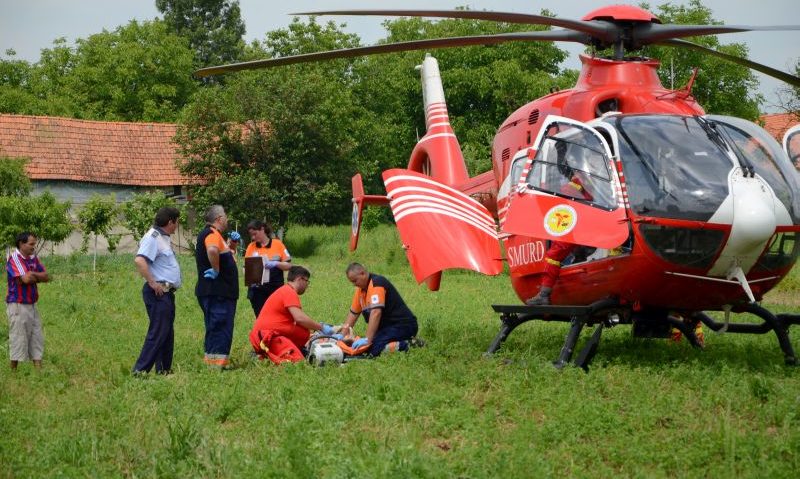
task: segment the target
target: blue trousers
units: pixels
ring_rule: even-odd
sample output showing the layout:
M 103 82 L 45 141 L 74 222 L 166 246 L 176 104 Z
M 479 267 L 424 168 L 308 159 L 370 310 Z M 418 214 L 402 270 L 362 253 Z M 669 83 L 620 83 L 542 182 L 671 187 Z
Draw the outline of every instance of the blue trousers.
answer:
M 236 311 L 236 300 L 217 296 L 198 297 L 198 301 L 203 312 L 206 332 L 204 341 L 205 359 L 208 364 L 227 365 L 231 347 L 234 327 L 234 319 Z
M 399 351 L 406 351 L 409 347 L 408 340 L 417 334 L 418 328 L 418 324 L 414 322 L 412 323 L 406 323 L 394 324 L 379 328 L 374 337 L 368 353 L 373 356 L 377 357 L 382 353 L 387 344 L 393 341 L 400 341 Z
M 166 293 L 161 296 L 157 296 L 150 286 L 145 282 L 142 290 L 142 294 L 149 320 L 149 328 L 142 349 L 133 369 L 134 372 L 149 372 L 154 365 L 156 372 L 170 372 L 172 364 L 174 345 L 175 293 Z

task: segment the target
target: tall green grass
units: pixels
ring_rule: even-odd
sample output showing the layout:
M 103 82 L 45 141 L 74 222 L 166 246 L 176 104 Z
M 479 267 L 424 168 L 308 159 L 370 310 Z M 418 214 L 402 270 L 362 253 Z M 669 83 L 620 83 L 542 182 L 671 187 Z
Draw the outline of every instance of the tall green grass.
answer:
M 148 324 L 131 255 L 100 257 L 97 275 L 91 273 L 91 258 L 78 256 L 43 259 L 55 280 L 41 287 L 40 310 L 45 323 L 46 353 L 43 370 L 37 374 L 27 362 L 14 374 L 0 366 L 0 477 L 743 477 L 796 478 L 800 469 L 800 372 L 784 366 L 774 335 L 744 336 L 707 334 L 707 350 L 697 352 L 684 343 L 633 339 L 627 326 L 606 331 L 589 375 L 578 369 L 555 370 L 551 364 L 562 345 L 567 326 L 528 323 L 518 327 L 494 358 L 481 357 L 500 326 L 491 303 L 518 303 L 506 276 L 490 277 L 464 272 L 446 272 L 440 292 L 432 293 L 413 281 L 395 230 L 384 226 L 364 234 L 356 254 L 347 251 L 348 228 L 294 227 L 286 240 L 296 262 L 312 269 L 311 287 L 303 297 L 304 309 L 317 320 L 339 323 L 347 313 L 353 288 L 344 277 L 345 265 L 356 259 L 394 282 L 418 317 L 426 348 L 337 367 L 314 368 L 304 363 L 279 367 L 250 361 L 247 336 L 254 317 L 245 297 L 239 303 L 232 356 L 236 370 L 211 372 L 202 364 L 203 320 L 192 291 L 195 275 L 192 257 L 181 257 L 186 286 L 177 293 L 175 375 L 135 378 L 130 375 Z M 776 311 L 795 310 L 796 272 L 764 304 Z M 0 346 L 7 352 L 7 322 L 0 326 Z

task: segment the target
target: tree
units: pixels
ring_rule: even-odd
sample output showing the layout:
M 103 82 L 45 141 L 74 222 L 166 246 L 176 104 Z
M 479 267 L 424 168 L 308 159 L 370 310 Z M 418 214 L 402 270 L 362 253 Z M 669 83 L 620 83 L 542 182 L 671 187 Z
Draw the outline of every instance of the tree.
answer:
M 12 196 L 16 197 L 27 196 L 30 194 L 32 186 L 30 181 L 27 176 L 24 169 L 27 159 L 21 158 L 0 157 L 0 196 Z
M 26 89 L 30 81 L 32 67 L 27 61 L 14 59 L 16 53 L 13 49 L 9 49 L 4 52 L 8 59 L 0 59 L 0 112 L 17 113 L 24 113 L 28 107 L 37 103 L 36 98 Z
M 787 113 L 793 115 L 796 121 L 800 122 L 800 87 L 796 87 L 787 85 L 779 90 L 779 107 Z M 796 75 L 800 76 L 800 59 L 798 59 L 793 69 Z
M 668 87 L 680 88 L 688 82 L 696 66 L 699 71 L 691 93 L 708 113 L 731 115 L 752 120 L 758 118 L 763 97 L 757 93 L 758 80 L 754 73 L 748 68 L 696 51 L 683 48 L 649 46 L 642 50 L 646 56 L 661 60 L 659 74 L 663 84 Z M 668 3 L 657 6 L 657 15 L 663 23 L 694 24 L 723 24 L 713 18 L 710 9 L 702 5 L 701 0 L 691 0 L 687 6 Z M 746 45 L 739 43 L 721 44 L 716 36 L 692 37 L 691 42 L 735 56 L 747 57 L 748 49 Z M 649 9 L 648 4 L 642 4 L 643 8 Z
M 98 236 L 105 236 L 108 242 L 108 248 L 110 252 L 114 251 L 119 240 L 117 236 L 111 235 L 110 232 L 114 225 L 117 213 L 116 200 L 113 194 L 107 197 L 94 193 L 84 205 L 78 215 L 78 219 L 83 235 L 83 245 L 82 249 L 86 251 L 88 247 L 88 242 L 90 234 L 94 236 L 93 271 L 96 271 L 97 245 Z
M 566 52 L 549 42 L 513 42 L 499 45 L 432 50 L 439 63 L 451 122 L 460 142 L 470 174 L 480 173 L 491 168 L 491 143 L 498 126 L 516 109 L 528 102 L 549 92 L 550 88 L 571 86 L 575 78 L 574 73 L 560 71 L 559 65 L 566 57 Z M 356 94 L 366 107 L 377 114 L 391 145 L 383 163 L 378 169 L 403 165 L 418 138 L 425 131 L 423 105 L 419 78 L 413 70 L 424 59 L 424 50 L 372 56 L 356 64 L 361 81 L 356 86 Z M 384 23 L 390 35 L 383 41 L 388 43 L 429 38 L 482 35 L 531 30 L 531 26 L 474 20 L 446 19 L 435 22 L 418 18 L 404 18 Z M 539 26 L 533 29 L 542 30 L 547 28 Z
M 188 101 L 197 86 L 191 78 L 193 56 L 185 40 L 168 32 L 166 24 L 160 21 L 142 22 L 131 21 L 127 26 L 117 28 L 113 33 L 105 31 L 77 41 L 76 58 L 66 80 L 68 93 L 80 107 L 81 117 L 112 121 L 150 121 L 157 122 L 174 121 L 179 111 Z
M 168 206 L 176 207 L 174 199 L 168 197 L 162 193 L 156 192 L 135 194 L 120 206 L 121 211 L 124 219 L 124 224 L 131 233 L 135 239 L 141 238 L 152 225 L 155 215 L 160 208 Z
M 42 240 L 39 244 L 40 249 L 46 240 L 57 244 L 66 239 L 73 230 L 69 216 L 70 202 L 61 203 L 48 191 L 39 196 L 0 196 L 0 244 L 7 246 L 13 246 L 17 234 L 24 231 L 30 231 Z
M 156 8 L 164 15 L 164 19 L 172 32 L 187 39 L 190 47 L 195 53 L 195 66 L 207 66 L 234 62 L 240 58 L 244 49 L 244 43 L 242 38 L 245 33 L 245 26 L 242 20 L 238 0 L 156 0 Z
M 42 49 L 39 62 L 33 65 L 11 59 L 0 61 L 0 111 L 10 113 L 43 115 L 112 121 L 149 121 L 156 122 L 175 121 L 179 111 L 189 100 L 197 85 L 191 77 L 193 69 L 193 55 L 186 40 L 169 32 L 164 21 L 140 22 L 133 21 L 111 32 L 105 31 L 77 40 L 74 47 L 68 46 L 63 38 L 56 39 L 51 49 Z
M 180 168 L 187 176 L 203 179 L 203 184 L 192 189 L 192 203 L 199 212 L 214 203 L 223 204 L 233 223 L 245 224 L 251 218 L 266 218 L 279 227 L 292 222 L 332 224 L 344 221 L 349 215 L 349 178 L 357 169 L 356 145 L 363 138 L 368 138 L 376 125 L 367 121 L 371 115 L 352 97 L 349 61 L 334 61 L 325 63 L 254 72 L 245 72 L 229 77 L 225 84 L 198 92 L 195 101 L 183 114 L 183 125 L 176 137 L 184 158 Z M 318 49 L 345 48 L 358 45 L 358 37 L 342 33 L 332 22 L 322 26 L 311 19 L 307 24 L 295 20 L 288 29 L 270 32 L 265 43 L 250 48 L 249 55 L 259 57 Z

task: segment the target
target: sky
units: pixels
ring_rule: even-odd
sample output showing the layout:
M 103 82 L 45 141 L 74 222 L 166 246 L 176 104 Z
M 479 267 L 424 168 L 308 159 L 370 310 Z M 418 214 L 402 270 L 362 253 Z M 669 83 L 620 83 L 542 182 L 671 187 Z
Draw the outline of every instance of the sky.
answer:
M 134 19 L 139 21 L 150 20 L 160 16 L 153 0 L 0 0 L 0 57 L 7 58 L 5 51 L 11 48 L 16 51 L 16 58 L 34 62 L 38 61 L 41 49 L 51 47 L 55 38 L 64 37 L 71 46 L 77 38 L 85 38 L 104 29 L 112 31 Z M 246 40 L 263 39 L 267 31 L 285 27 L 292 21 L 292 12 L 355 9 L 452 9 L 465 4 L 472 9 L 538 14 L 544 7 L 560 17 L 578 19 L 590 11 L 605 5 L 624 3 L 639 3 L 625 0 L 600 1 L 596 0 L 497 0 L 491 1 L 469 0 L 368 0 L 300 0 L 284 1 L 262 0 L 239 0 L 246 29 Z M 702 0 L 702 4 L 710 8 L 714 18 L 730 25 L 775 25 L 800 24 L 800 7 L 797 0 Z M 755 32 L 720 35 L 721 43 L 735 42 L 748 44 L 751 60 L 788 72 L 800 57 L 800 30 L 788 32 Z M 364 44 L 370 44 L 385 36 L 381 17 L 323 17 L 324 21 L 329 19 L 346 24 L 345 31 L 358 34 Z M 766 113 L 778 111 L 778 91 L 786 86 L 781 82 L 757 73 L 761 92 L 768 101 L 762 108 Z M 579 69 L 577 55 L 582 49 L 582 45 L 561 43 L 560 47 L 572 53 L 564 67 Z M 651 5 L 666 3 L 661 0 L 650 0 Z M 672 0 L 674 4 L 688 3 L 688 0 Z

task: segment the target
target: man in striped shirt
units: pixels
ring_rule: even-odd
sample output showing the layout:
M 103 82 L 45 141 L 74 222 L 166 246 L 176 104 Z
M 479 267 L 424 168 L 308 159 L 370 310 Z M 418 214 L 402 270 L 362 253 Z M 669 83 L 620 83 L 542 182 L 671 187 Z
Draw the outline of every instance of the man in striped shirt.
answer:
M 36 368 L 40 368 L 44 349 L 44 342 L 41 321 L 36 305 L 38 298 L 38 283 L 49 281 L 49 277 L 35 253 L 37 238 L 31 232 L 23 232 L 18 235 L 15 242 L 16 248 L 9 257 L 6 266 L 8 288 L 6 299 L 9 324 L 9 342 L 10 364 L 12 370 L 16 369 L 19 361 L 32 360 Z

